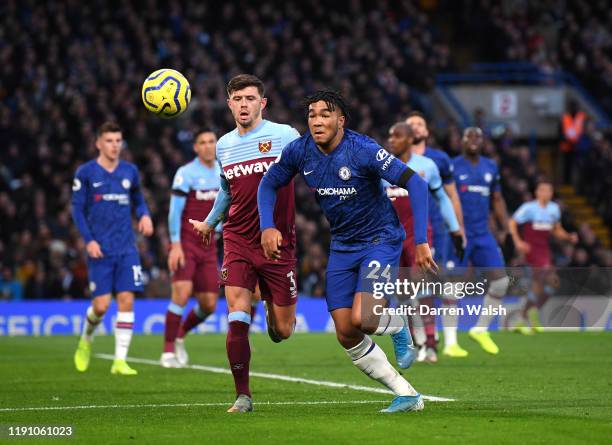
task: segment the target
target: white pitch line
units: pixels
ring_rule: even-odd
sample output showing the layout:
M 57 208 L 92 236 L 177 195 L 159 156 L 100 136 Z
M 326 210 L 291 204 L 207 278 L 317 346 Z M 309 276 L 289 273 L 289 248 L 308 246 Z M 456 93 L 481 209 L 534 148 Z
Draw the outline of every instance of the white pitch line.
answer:
M 318 380 L 308 379 L 283 375 L 250 371 L 250 376 L 291 382 L 338 388 L 347 388 L 352 390 L 384 394 L 393 394 L 393 392 L 387 389 L 358 385 Z M 201 365 L 187 365 L 186 368 L 215 373 L 222 374 L 231 374 L 231 370 L 224 368 Z M 134 363 L 138 363 L 159 366 L 159 361 L 155 360 L 129 357 L 129 360 Z M 451 402 L 456 399 L 425 395 L 421 395 L 426 401 L 435 402 Z M 108 360 L 114 360 L 114 356 L 109 354 L 95 354 L 96 357 Z
M 0 408 L 0 412 L 35 411 L 50 411 L 73 410 L 98 409 L 123 409 L 146 408 L 193 407 L 206 407 L 231 406 L 232 402 L 228 401 L 229 402 L 193 403 L 161 404 L 137 404 L 121 405 L 117 404 L 109 405 L 89 405 L 67 406 L 28 407 L 4 408 Z M 297 401 L 275 402 L 268 401 L 266 402 L 253 402 L 254 406 L 275 405 L 328 405 L 351 404 L 361 404 L 388 403 L 388 401 L 374 400 L 357 400 L 353 401 Z

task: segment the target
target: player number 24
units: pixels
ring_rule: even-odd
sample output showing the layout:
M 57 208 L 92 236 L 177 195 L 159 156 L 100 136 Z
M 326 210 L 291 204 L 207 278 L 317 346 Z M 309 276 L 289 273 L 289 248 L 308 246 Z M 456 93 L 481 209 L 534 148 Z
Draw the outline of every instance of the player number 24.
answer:
M 373 259 L 368 265 L 368 269 L 371 269 L 369 273 L 366 278 L 372 280 L 378 280 L 379 278 L 383 278 L 387 281 L 391 281 L 391 275 L 390 273 L 391 265 L 387 264 L 379 276 L 378 273 L 381 268 L 382 268 L 381 263 Z

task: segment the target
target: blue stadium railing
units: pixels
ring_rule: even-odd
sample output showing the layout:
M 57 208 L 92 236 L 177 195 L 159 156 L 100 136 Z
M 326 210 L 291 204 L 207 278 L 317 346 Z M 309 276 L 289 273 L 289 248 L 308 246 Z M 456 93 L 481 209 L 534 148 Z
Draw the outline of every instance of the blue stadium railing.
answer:
M 518 83 L 532 85 L 564 85 L 573 88 L 576 92 L 597 114 L 597 126 L 606 127 L 611 124 L 611 119 L 592 95 L 587 91 L 579 80 L 572 74 L 566 71 L 558 70 L 547 72 L 530 62 L 501 62 L 499 63 L 476 63 L 471 65 L 469 73 L 441 73 L 436 75 L 436 84 L 440 91 L 461 117 L 461 125 L 465 127 L 471 125 L 471 118 L 469 114 L 449 89 L 450 86 L 465 83 L 502 83 L 506 84 Z

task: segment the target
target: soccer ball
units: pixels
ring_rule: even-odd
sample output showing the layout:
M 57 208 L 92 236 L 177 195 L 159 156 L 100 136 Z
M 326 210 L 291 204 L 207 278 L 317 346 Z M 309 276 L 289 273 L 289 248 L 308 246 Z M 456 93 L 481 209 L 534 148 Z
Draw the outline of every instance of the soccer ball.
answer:
M 145 106 L 148 110 L 163 118 L 174 118 L 182 114 L 187 108 L 191 99 L 191 91 L 189 83 L 185 77 L 178 71 L 171 69 L 160 69 L 150 74 L 143 83 L 142 90 L 142 99 Z

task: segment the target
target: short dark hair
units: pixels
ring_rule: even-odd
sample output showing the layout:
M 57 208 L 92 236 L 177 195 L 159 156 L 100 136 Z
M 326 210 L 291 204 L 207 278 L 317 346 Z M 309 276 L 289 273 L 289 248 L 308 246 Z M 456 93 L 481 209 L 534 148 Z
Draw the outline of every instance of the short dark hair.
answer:
M 249 74 L 240 74 L 233 77 L 228 83 L 226 89 L 229 97 L 235 91 L 241 90 L 250 86 L 256 87 L 261 97 L 264 97 L 265 93 L 265 88 L 264 84 L 257 76 Z
M 428 124 L 428 121 L 424 113 L 420 111 L 416 110 L 414 110 L 409 113 L 406 119 L 406 120 L 412 117 L 419 117 L 423 119 L 427 127 Z
M 551 186 L 552 188 L 553 184 L 552 180 L 545 176 L 542 176 L 536 181 L 535 188 L 543 184 L 547 184 Z
M 396 128 L 400 129 L 405 132 L 408 137 L 413 138 L 414 134 L 412 130 L 412 127 L 409 125 L 404 121 L 400 121 L 393 124 L 391 128 Z
M 210 128 L 201 128 L 194 132 L 193 139 L 194 143 L 196 141 L 199 136 L 205 133 L 213 133 L 215 136 L 216 138 L 216 134 L 215 131 Z
M 97 130 L 97 134 L 96 132 L 97 137 L 101 137 L 104 133 L 115 132 L 122 132 L 121 128 L 117 123 L 109 121 L 105 121 Z
M 303 102 L 306 109 L 306 113 L 308 113 L 308 107 L 312 104 L 323 100 L 331 111 L 335 111 L 336 107 L 348 122 L 349 117 L 348 108 L 343 97 L 339 91 L 331 90 L 319 90 L 305 98 Z

